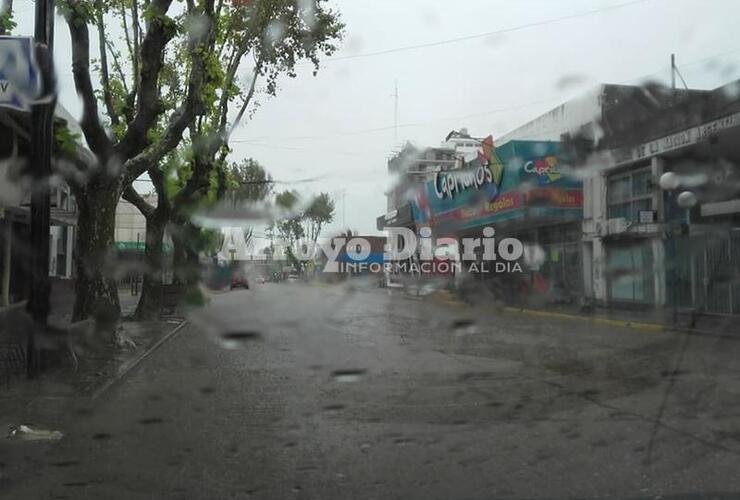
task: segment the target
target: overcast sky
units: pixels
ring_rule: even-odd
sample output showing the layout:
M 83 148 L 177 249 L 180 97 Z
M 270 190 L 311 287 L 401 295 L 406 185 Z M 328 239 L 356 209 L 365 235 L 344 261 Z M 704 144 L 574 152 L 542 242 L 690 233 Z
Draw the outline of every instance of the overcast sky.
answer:
M 346 38 L 336 60 L 327 60 L 316 78 L 305 65 L 295 79 L 283 78 L 278 97 L 264 101 L 252 120 L 240 127 L 233 136 L 234 159 L 251 156 L 266 166 L 275 179 L 288 181 L 321 176 L 320 181 L 297 185 L 304 192 L 330 191 L 337 201 L 337 216 L 329 232 L 343 224 L 365 233 L 375 233 L 375 218 L 385 212 L 386 160 L 394 148 L 394 80 L 399 86 L 398 143 L 409 140 L 420 145 L 438 145 L 449 130 L 467 127 L 474 136 L 500 135 L 600 83 L 637 83 L 642 76 L 668 81 L 670 52 L 676 53 L 678 65 L 690 88 L 712 88 L 740 76 L 740 40 L 736 35 L 740 1 L 734 0 L 462 0 L 334 0 L 346 25 Z M 69 61 L 69 36 L 65 25 L 57 19 L 56 55 L 61 102 L 78 117 L 80 109 L 73 87 Z M 15 0 L 20 34 L 32 34 L 33 3 L 29 0 Z M 436 42 L 502 30 L 506 32 L 441 45 Z M 423 44 L 431 46 L 376 55 L 367 54 Z M 576 15 L 597 10 L 601 12 L 580 16 Z

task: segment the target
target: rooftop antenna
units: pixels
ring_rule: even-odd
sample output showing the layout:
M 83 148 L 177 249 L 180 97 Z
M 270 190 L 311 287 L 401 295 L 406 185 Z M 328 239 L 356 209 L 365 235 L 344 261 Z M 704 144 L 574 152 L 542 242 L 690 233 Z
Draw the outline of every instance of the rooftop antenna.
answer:
M 394 149 L 398 143 L 398 103 L 399 99 L 398 88 L 398 83 L 397 78 L 394 82 L 394 94 L 391 96 L 394 97 Z
M 676 75 L 678 75 L 685 89 L 688 90 L 688 87 L 684 79 L 675 62 L 675 54 L 671 54 L 671 87 L 675 96 L 676 88 Z

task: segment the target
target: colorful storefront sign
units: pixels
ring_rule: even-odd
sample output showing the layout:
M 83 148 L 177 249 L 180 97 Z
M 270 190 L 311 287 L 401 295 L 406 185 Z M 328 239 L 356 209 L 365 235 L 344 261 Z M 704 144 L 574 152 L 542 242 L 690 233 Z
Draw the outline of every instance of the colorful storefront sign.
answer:
M 576 220 L 582 218 L 582 182 L 563 173 L 559 153 L 559 142 L 513 141 L 494 149 L 492 142 L 483 147 L 477 159 L 467 164 L 465 168 L 454 171 L 439 172 L 433 179 L 419 188 L 412 204 L 414 219 L 418 226 L 428 225 L 434 227 L 444 226 L 465 229 L 510 220 L 543 217 L 565 220 Z

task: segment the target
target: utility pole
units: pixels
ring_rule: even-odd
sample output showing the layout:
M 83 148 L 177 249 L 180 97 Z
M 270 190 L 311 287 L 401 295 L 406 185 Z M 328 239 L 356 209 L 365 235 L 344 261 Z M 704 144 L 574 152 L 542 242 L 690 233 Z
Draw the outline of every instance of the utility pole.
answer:
M 676 71 L 675 58 L 675 54 L 672 53 L 670 58 L 671 62 L 671 88 L 674 95 L 675 95 L 676 89 L 676 77 L 675 79 Z
M 398 88 L 398 83 L 397 78 L 394 82 L 394 94 L 391 96 L 394 97 L 394 140 L 393 149 L 398 145 L 398 103 L 399 99 Z
M 42 368 L 42 362 L 36 342 L 35 334 L 46 330 L 50 304 L 49 260 L 50 222 L 50 191 L 52 132 L 56 93 L 53 70 L 54 6 L 54 0 L 36 0 L 34 39 L 35 55 L 41 71 L 42 91 L 39 101 L 32 104 L 31 111 L 31 140 L 30 163 L 33 179 L 30 213 L 31 269 L 31 287 L 28 308 L 34 322 L 34 328 L 29 332 L 27 342 L 27 377 L 37 378 Z

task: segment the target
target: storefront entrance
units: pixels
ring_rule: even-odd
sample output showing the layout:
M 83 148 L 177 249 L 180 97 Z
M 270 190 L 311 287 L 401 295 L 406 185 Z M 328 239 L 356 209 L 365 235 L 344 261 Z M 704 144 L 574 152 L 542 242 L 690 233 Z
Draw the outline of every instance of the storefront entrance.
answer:
M 646 305 L 651 305 L 655 302 L 653 253 L 649 239 L 630 243 L 614 243 L 608 246 L 607 257 L 608 296 L 610 302 L 621 304 Z

